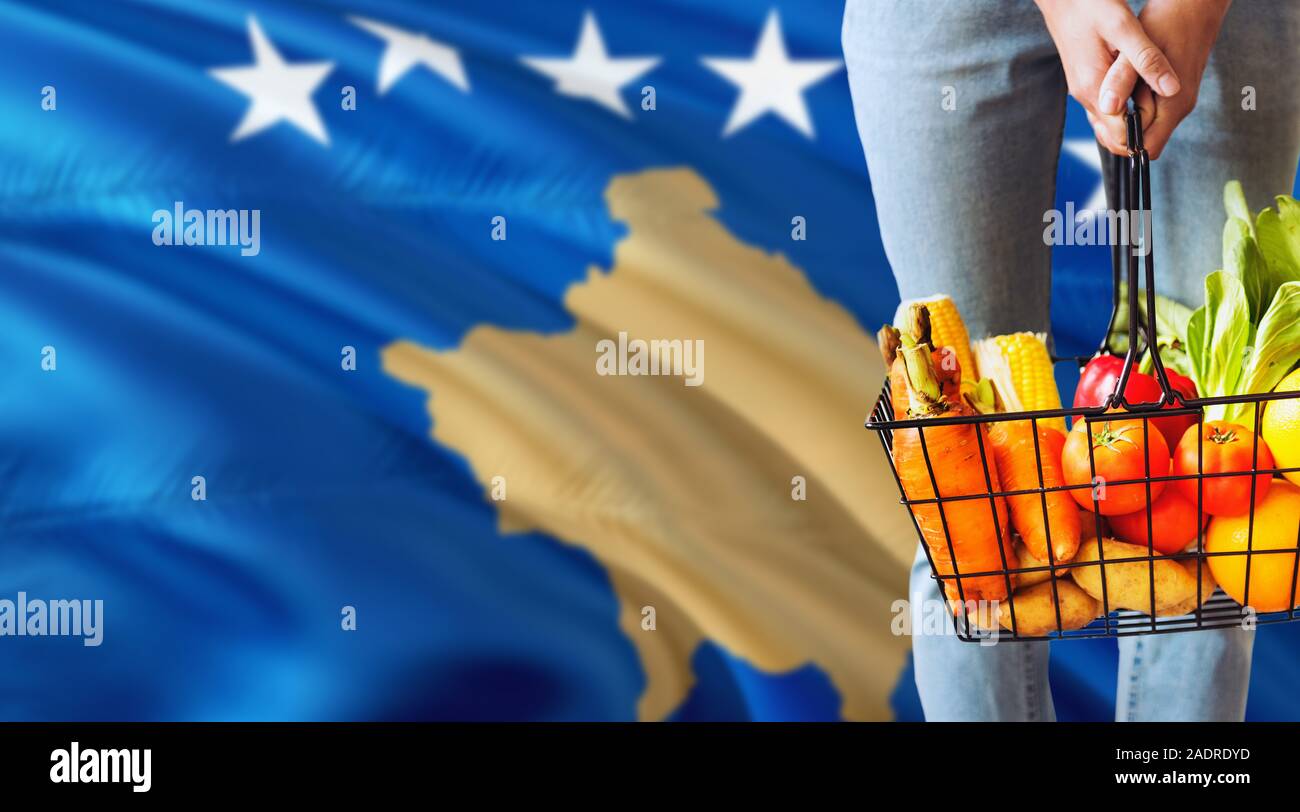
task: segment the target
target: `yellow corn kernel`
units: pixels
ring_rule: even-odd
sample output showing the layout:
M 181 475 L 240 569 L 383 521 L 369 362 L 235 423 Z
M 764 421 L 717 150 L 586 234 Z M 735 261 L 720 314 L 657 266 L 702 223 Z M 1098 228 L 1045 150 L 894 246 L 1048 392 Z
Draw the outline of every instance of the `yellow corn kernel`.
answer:
M 924 304 L 928 311 L 931 329 L 932 346 L 936 349 L 947 347 L 952 349 L 959 365 L 962 379 L 968 381 L 976 380 L 978 373 L 972 353 L 968 331 L 954 301 L 947 295 L 937 295 L 929 298 L 904 301 L 898 311 L 901 315 L 907 313 L 911 304 Z
M 1014 412 L 1061 409 L 1060 394 L 1054 379 L 1052 365 L 1043 334 L 1022 332 L 988 338 L 974 343 L 974 352 L 982 374 L 993 381 L 998 390 L 1004 411 Z M 1041 422 L 1064 431 L 1064 419 Z

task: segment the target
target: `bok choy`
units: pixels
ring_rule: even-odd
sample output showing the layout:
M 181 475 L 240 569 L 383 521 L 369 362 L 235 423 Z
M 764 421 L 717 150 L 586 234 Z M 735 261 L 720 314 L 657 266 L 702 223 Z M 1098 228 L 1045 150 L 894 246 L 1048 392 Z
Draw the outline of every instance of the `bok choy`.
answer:
M 1227 216 L 1223 236 L 1223 269 L 1212 273 L 1205 279 L 1205 303 L 1188 318 L 1181 342 L 1186 351 L 1188 369 L 1202 397 L 1224 396 L 1268 392 L 1300 361 L 1300 203 L 1290 196 L 1276 197 L 1277 209 L 1267 208 L 1252 219 L 1239 182 L 1233 181 L 1225 186 L 1224 201 Z M 1207 408 L 1205 418 L 1250 424 L 1254 420 L 1251 404 L 1230 404 Z

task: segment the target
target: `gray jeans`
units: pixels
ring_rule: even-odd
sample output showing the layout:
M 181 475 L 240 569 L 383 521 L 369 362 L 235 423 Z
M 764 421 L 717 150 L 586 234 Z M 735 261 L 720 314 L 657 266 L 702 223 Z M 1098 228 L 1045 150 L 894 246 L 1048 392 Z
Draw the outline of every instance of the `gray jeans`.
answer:
M 858 128 L 865 153 L 885 250 L 903 299 L 947 292 L 957 300 L 974 336 L 1049 328 L 1050 248 L 1043 242 L 1044 212 L 1053 207 L 1067 93 L 1064 75 L 1041 15 L 1029 0 L 847 0 L 842 37 Z M 1226 180 L 1241 179 L 1253 211 L 1294 188 L 1300 141 L 1300 3 L 1236 0 L 1226 18 L 1202 82 L 1197 109 L 1177 128 L 1165 153 L 1151 166 L 1157 289 L 1194 306 L 1203 300 L 1203 275 L 1221 266 L 1222 192 Z M 1218 630 L 1122 639 L 1116 715 L 1119 720 L 1242 720 L 1244 713 L 1254 632 Z M 1051 720 L 1055 716 L 1047 677 L 1048 643 L 975 646 L 948 636 L 913 636 L 916 681 L 927 720 Z M 912 572 L 911 594 L 940 600 L 922 554 Z M 1253 93 L 1255 109 L 1243 109 L 1243 100 Z

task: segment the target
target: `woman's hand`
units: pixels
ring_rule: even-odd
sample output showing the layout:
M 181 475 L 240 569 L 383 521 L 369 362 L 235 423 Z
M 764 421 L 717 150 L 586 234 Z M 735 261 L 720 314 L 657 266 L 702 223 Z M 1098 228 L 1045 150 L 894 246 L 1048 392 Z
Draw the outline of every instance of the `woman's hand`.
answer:
M 1123 112 L 1126 99 L 1132 94 L 1139 76 L 1163 98 L 1177 97 L 1182 89 L 1179 77 L 1164 52 L 1151 38 L 1123 0 L 1036 0 L 1062 61 L 1070 94 L 1084 106 L 1100 142 L 1114 154 L 1127 155 Z M 1155 121 L 1159 114 L 1144 110 L 1143 121 Z M 1167 0 L 1160 5 L 1199 6 L 1200 2 L 1186 4 Z M 1155 16 L 1164 24 L 1171 11 L 1166 9 Z M 1224 0 L 1210 0 L 1207 5 L 1218 6 Z
M 1178 125 L 1195 107 L 1204 70 L 1231 0 L 1150 0 L 1140 15 L 1141 23 L 1153 41 L 1162 48 L 1183 81 L 1181 90 L 1174 95 L 1155 97 L 1147 86 L 1138 88 L 1136 97 L 1139 108 L 1143 110 L 1143 142 L 1151 158 L 1158 158 Z M 1136 81 L 1131 66 L 1121 54 L 1111 72 L 1127 72 L 1120 81 Z

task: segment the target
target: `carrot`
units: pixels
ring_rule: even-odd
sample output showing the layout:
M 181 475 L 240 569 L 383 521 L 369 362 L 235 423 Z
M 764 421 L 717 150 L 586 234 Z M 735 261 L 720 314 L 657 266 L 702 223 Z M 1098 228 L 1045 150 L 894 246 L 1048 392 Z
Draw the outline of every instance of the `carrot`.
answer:
M 909 407 L 906 383 L 906 373 L 902 366 L 903 362 L 899 351 L 905 342 L 902 332 L 891 325 L 883 325 L 877 335 L 878 341 L 886 366 L 889 370 L 890 396 L 895 419 L 903 419 Z M 939 381 L 944 399 L 960 403 L 960 387 L 962 371 L 956 359 L 956 353 L 944 348 L 937 348 L 931 352 L 935 374 Z M 914 318 L 914 322 L 919 324 L 922 338 L 918 340 L 909 335 L 906 343 L 929 343 L 929 327 L 927 319 Z M 913 305 L 920 308 L 924 312 L 924 306 Z
M 1038 449 L 1036 454 L 1031 420 L 1007 420 L 990 423 L 988 436 L 996 459 L 1003 489 L 1008 492 L 1056 488 L 1065 484 L 1061 457 L 1066 436 L 1053 426 L 1038 423 Z M 1067 491 L 1045 491 L 1041 494 L 1035 493 L 1008 496 L 1012 523 L 1027 548 L 1034 557 L 1044 561 L 1065 562 L 1072 560 L 1080 544 L 1081 525 L 1077 505 Z M 979 413 L 988 414 L 1000 411 L 1001 402 L 992 381 L 981 381 L 978 386 L 968 388 L 964 393 L 966 403 Z M 1053 558 L 1049 559 L 1047 552 L 1049 529 L 1052 543 Z M 1047 506 L 1047 522 L 1042 514 L 1044 498 Z M 1039 456 L 1043 480 L 1039 480 Z
M 1015 420 L 990 424 L 989 435 L 1004 491 L 1017 491 L 1059 487 L 1065 484 L 1061 460 L 1061 452 L 1065 437 L 1059 429 L 1039 424 L 1039 442 L 1036 456 L 1031 420 Z M 1007 496 L 1013 525 L 1021 537 L 1027 549 L 1037 558 L 1044 561 L 1065 562 L 1071 561 L 1079 547 L 1081 530 L 1078 506 L 1066 490 Z M 1047 552 L 1049 530 L 1053 556 L 1050 560 Z M 1042 482 L 1039 481 L 1039 455 L 1041 456 Z M 1043 506 L 1044 498 L 1047 507 L 1045 524 Z
M 1007 598 L 1007 578 L 1001 574 L 967 577 L 960 573 L 999 572 L 1017 565 L 1007 520 L 1007 505 L 1001 496 L 915 504 L 910 507 L 939 576 L 959 576 L 942 580 L 949 600 L 999 600 Z M 979 424 L 931 426 L 896 430 L 893 436 L 893 458 L 903 491 L 910 500 L 936 499 L 936 482 L 940 500 L 990 493 L 1001 489 L 994 455 L 986 452 L 988 480 L 981 462 Z M 891 370 L 891 396 L 899 384 L 893 379 L 901 375 L 908 400 L 906 415 L 911 418 L 960 416 L 974 413 L 958 396 L 945 394 L 936 373 L 934 356 L 928 344 L 905 345 L 897 351 L 902 363 L 895 363 Z
M 903 360 L 901 354 L 894 360 L 890 373 L 891 402 L 893 406 L 895 419 L 905 419 L 910 407 L 906 387 L 906 372 L 903 365 Z M 943 398 L 952 402 L 958 402 L 960 397 L 959 373 L 955 373 L 952 377 L 939 377 Z M 931 355 L 936 366 L 946 357 L 951 359 L 951 355 L 942 350 L 934 350 Z

